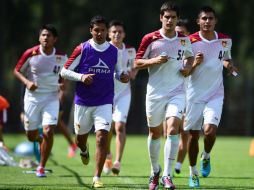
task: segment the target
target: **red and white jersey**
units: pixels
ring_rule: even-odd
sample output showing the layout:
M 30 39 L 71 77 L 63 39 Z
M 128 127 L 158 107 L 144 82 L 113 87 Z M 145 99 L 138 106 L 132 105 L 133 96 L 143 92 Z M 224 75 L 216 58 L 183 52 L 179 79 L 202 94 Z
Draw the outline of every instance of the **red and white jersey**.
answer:
M 136 52 L 135 48 L 124 44 L 122 49 L 118 49 L 118 62 L 117 62 L 119 69 L 126 73 L 132 70 L 135 57 L 136 57 Z M 130 93 L 130 82 L 126 83 L 123 83 L 115 78 L 114 79 L 115 84 L 114 88 L 115 96 L 120 95 L 122 95 Z
M 42 47 L 39 45 L 36 46 L 31 48 L 25 51 L 25 52 L 21 57 L 18 62 L 15 68 L 18 71 L 23 73 L 27 78 L 29 80 L 35 83 L 39 87 L 33 92 L 38 93 L 43 93 L 54 92 L 58 91 L 59 76 L 59 72 L 62 67 L 67 60 L 67 58 L 66 54 L 64 54 L 58 51 L 54 48 L 54 49 L 51 55 L 47 55 L 42 51 Z
M 156 31 L 145 35 L 143 38 L 137 53 L 136 59 L 148 59 L 153 58 L 165 53 L 170 57 L 166 63 L 152 66 L 148 68 L 149 78 L 147 88 L 147 98 L 152 99 L 156 99 L 169 96 L 176 95 L 180 91 L 184 92 L 184 78 L 179 71 L 183 65 L 183 60 L 194 55 L 193 54 L 189 38 L 181 34 L 176 32 L 176 36 L 172 38 L 169 38 L 162 34 L 161 30 Z
M 206 40 L 200 33 L 201 32 L 197 32 L 189 36 L 192 44 L 192 48 L 195 55 L 199 52 L 202 52 L 204 56 L 204 60 L 200 65 L 196 67 L 194 71 L 189 78 L 187 92 L 187 100 L 198 103 L 205 103 L 211 100 L 219 97 L 224 96 L 223 75 L 223 61 L 231 59 L 231 52 L 232 40 L 228 36 L 221 33 L 215 32 L 216 38 L 210 41 Z

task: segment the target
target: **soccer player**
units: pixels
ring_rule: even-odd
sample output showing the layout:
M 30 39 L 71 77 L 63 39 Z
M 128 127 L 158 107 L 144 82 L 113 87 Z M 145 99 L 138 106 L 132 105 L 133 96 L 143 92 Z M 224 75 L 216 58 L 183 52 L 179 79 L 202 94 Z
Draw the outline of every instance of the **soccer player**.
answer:
M 193 61 L 193 54 L 189 38 L 175 31 L 176 24 L 179 18 L 179 8 L 175 5 L 169 2 L 165 2 L 161 7 L 160 14 L 160 20 L 162 24 L 162 28 L 154 32 L 148 34 L 144 36 L 138 50 L 136 58 L 134 62 L 134 68 L 140 69 L 144 69 L 148 68 L 149 78 L 147 86 L 146 103 L 146 113 L 149 131 L 148 142 L 148 149 L 151 165 L 151 174 L 149 182 L 149 190 L 157 189 L 159 184 L 159 178 L 161 170 L 159 163 L 158 163 L 160 151 L 160 140 L 162 124 L 163 120 L 166 120 L 167 126 L 167 138 L 164 147 L 164 169 L 161 180 L 161 184 L 166 188 L 171 189 L 176 189 L 172 181 L 172 166 L 177 153 L 179 140 L 179 129 L 185 105 L 185 100 L 184 77 L 190 73 Z
M 103 170 L 107 175 L 112 169 L 113 175 L 118 175 L 120 171 L 120 164 L 122 157 L 124 149 L 126 138 L 126 128 L 125 128 L 131 100 L 131 93 L 130 82 L 126 83 L 122 83 L 115 79 L 115 92 L 113 108 L 113 118 L 112 128 L 115 128 L 116 136 L 116 151 L 115 160 L 112 165 L 112 155 L 110 151 L 110 147 L 112 135 L 109 135 L 108 149 L 107 156 L 104 166 Z M 118 64 L 120 64 L 124 72 L 128 73 L 131 79 L 134 79 L 136 75 L 136 70 L 133 69 L 133 63 L 136 56 L 136 52 L 135 48 L 127 45 L 123 42 L 125 35 L 124 25 L 122 21 L 112 20 L 109 24 L 109 33 L 108 35 L 111 41 L 109 42 L 119 49 L 118 50 L 119 60 Z
M 81 159 L 84 165 L 89 164 L 89 153 L 87 141 L 88 135 L 93 125 L 95 126 L 96 140 L 96 164 L 95 173 L 93 179 L 93 188 L 100 188 L 104 186 L 100 178 L 106 156 L 106 151 L 108 132 L 110 130 L 112 119 L 112 107 L 114 95 L 114 70 L 117 78 L 125 83 L 129 82 L 129 76 L 120 70 L 117 64 L 118 55 L 117 48 L 106 41 L 108 30 L 108 25 L 106 20 L 103 16 L 97 15 L 90 20 L 90 32 L 93 37 L 77 46 L 63 68 L 61 72 L 62 77 L 70 80 L 77 81 L 75 96 L 74 126 L 76 135 L 76 142 L 81 151 Z
M 4 150 L 8 151 L 9 150 L 5 144 L 4 142 L 3 135 L 3 129 L 4 125 L 7 121 L 7 110 L 9 107 L 10 106 L 8 101 L 7 100 L 7 99 L 0 95 L 0 148 L 1 146 Z
M 187 94 L 186 123 L 184 129 L 189 131 L 188 151 L 190 167 L 189 187 L 200 187 L 198 173 L 196 165 L 199 148 L 198 143 L 200 131 L 203 127 L 204 135 L 204 149 L 201 155 L 200 169 L 202 177 L 207 177 L 210 173 L 211 168 L 210 163 L 210 153 L 215 142 L 217 128 L 220 122 L 224 96 L 223 77 L 222 73 L 224 64 L 229 69 L 231 73 L 236 72 L 236 68 L 232 65 L 231 54 L 232 41 L 227 35 L 215 32 L 215 26 L 217 22 L 215 11 L 212 7 L 205 6 L 200 9 L 197 20 L 200 29 L 200 31 L 190 35 L 193 51 L 195 55 L 194 65 L 200 65 L 197 67 L 194 66 L 188 81 Z M 227 65 L 223 63 L 227 61 Z
M 187 151 L 187 150 L 188 132 L 183 130 L 183 127 L 184 117 L 183 115 L 182 121 L 180 127 L 180 133 L 179 148 L 177 156 L 177 158 L 175 166 L 175 175 L 176 175 L 180 174 L 183 161 L 184 161 Z M 188 26 L 187 28 L 188 22 L 188 20 L 184 19 L 180 19 L 177 24 L 175 30 L 178 32 L 183 34 L 187 36 L 189 35 Z M 187 87 L 187 79 L 189 78 L 186 78 L 185 81 L 185 87 Z
M 58 92 L 61 85 L 59 85 L 59 71 L 67 59 L 66 55 L 55 49 L 54 45 L 57 41 L 58 37 L 57 31 L 53 25 L 48 24 L 43 26 L 39 31 L 39 40 L 40 44 L 26 50 L 19 60 L 14 70 L 14 74 L 26 87 L 24 98 L 24 125 L 26 132 L 29 141 L 36 141 L 40 143 L 41 156 L 39 165 L 36 171 L 36 177 L 46 177 L 44 169 L 53 145 L 53 132 L 58 120 L 59 102 Z M 38 128 L 43 125 L 43 134 L 40 136 Z

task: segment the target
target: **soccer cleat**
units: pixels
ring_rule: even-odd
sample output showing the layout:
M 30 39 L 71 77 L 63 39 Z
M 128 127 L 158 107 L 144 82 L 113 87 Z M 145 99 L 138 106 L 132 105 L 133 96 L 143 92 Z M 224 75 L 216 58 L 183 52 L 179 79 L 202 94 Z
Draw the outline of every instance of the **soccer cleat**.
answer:
M 210 162 L 210 158 L 206 159 L 201 159 L 200 162 L 200 171 L 202 176 L 204 177 L 208 177 L 209 173 L 210 175 L 211 167 Z
M 89 147 L 87 143 L 86 147 L 86 151 L 85 152 L 81 152 L 80 154 L 82 162 L 84 165 L 88 165 L 90 159 L 89 152 Z
M 149 190 L 157 190 L 159 186 L 159 180 L 161 169 L 161 167 L 160 167 L 158 172 L 153 174 L 153 175 L 150 176 L 149 181 Z
M 77 146 L 74 142 L 74 144 L 70 145 L 68 149 L 68 157 L 71 158 L 75 156 L 77 148 Z
M 103 188 L 104 186 L 101 180 L 96 180 L 94 181 L 93 182 L 92 187 L 95 188 Z
M 176 169 L 175 170 L 174 174 L 173 172 L 173 177 L 181 177 L 182 176 L 181 171 L 182 170 Z
M 162 176 L 160 182 L 163 187 L 167 190 L 174 190 L 175 189 L 175 185 L 174 185 L 170 176 Z
M 200 187 L 199 179 L 198 175 L 193 175 L 189 177 L 189 187 L 196 188 Z
M 43 167 L 39 166 L 38 166 L 36 170 L 36 176 L 39 177 L 46 177 L 45 171 Z
M 113 164 L 112 163 L 112 156 L 106 159 L 103 167 L 103 171 L 105 174 L 109 174 L 111 172 Z
M 120 169 L 121 165 L 119 161 L 115 161 L 112 168 L 112 173 L 115 175 L 119 175 L 120 171 Z

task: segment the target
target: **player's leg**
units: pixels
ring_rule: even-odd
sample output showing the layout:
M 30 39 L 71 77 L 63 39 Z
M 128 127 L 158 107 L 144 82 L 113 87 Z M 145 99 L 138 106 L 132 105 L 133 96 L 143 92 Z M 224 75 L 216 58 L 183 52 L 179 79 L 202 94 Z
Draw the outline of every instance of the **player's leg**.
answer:
M 127 94 L 125 95 L 117 98 L 119 99 L 115 102 L 115 107 L 113 115 L 113 121 L 115 122 L 116 142 L 116 155 L 114 163 L 112 169 L 113 174 L 118 175 L 120 171 L 120 167 L 121 161 L 123 155 L 126 139 L 126 125 L 129 109 L 131 98 L 130 94 Z
M 204 149 L 201 156 L 200 169 L 201 173 L 203 177 L 207 177 L 210 173 L 211 169 L 210 157 L 210 153 L 215 143 L 216 138 L 216 134 L 217 128 L 219 124 L 221 116 L 223 103 L 223 99 L 222 97 L 209 101 L 206 105 L 206 106 L 204 110 Z
M 62 112 L 60 108 L 58 120 L 57 127 L 59 129 L 66 139 L 69 145 L 68 152 L 68 157 L 74 157 L 75 155 L 75 151 L 76 153 L 77 146 L 72 139 L 71 135 L 65 123 L 62 118 L 63 112 L 63 110 Z
M 186 109 L 186 116 L 184 130 L 188 130 L 189 132 L 188 147 L 189 165 L 190 173 L 189 182 L 189 186 L 192 187 L 199 187 L 199 180 L 197 166 L 197 160 L 199 149 L 199 143 L 198 145 L 199 136 L 201 128 L 203 121 L 203 112 L 205 105 L 203 104 L 198 104 L 190 102 L 188 102 Z
M 179 148 L 177 156 L 177 160 L 175 166 L 175 175 L 180 174 L 183 162 L 185 158 L 187 151 L 188 135 L 189 133 L 188 132 L 183 130 L 184 116 L 183 116 L 179 131 L 180 133 Z
M 108 133 L 110 131 L 112 119 L 112 105 L 110 104 L 105 104 L 107 105 L 97 106 L 97 107 L 94 112 L 93 116 L 96 135 L 96 164 L 95 171 L 93 179 L 93 187 L 97 188 L 102 187 L 103 187 L 103 184 L 101 180 L 100 181 L 101 174 L 106 157 L 107 152 L 106 147 L 107 147 Z
M 111 128 L 108 134 L 108 136 L 106 150 L 107 153 L 105 162 L 103 167 L 103 171 L 105 174 L 109 174 L 111 172 L 113 164 L 112 161 L 111 145 L 111 142 L 113 134 L 113 129 L 115 124 L 116 123 L 112 122 Z
M 79 148 L 80 148 L 80 152 L 81 160 L 84 165 L 88 165 L 89 161 L 90 161 L 89 148 L 87 140 L 88 138 L 88 134 L 91 129 L 93 125 L 93 120 L 92 115 L 91 117 L 94 108 L 90 108 L 88 107 L 75 104 L 74 107 L 74 128 L 76 136 L 76 143 Z
M 160 138 L 162 131 L 162 123 L 165 117 L 165 111 L 166 101 L 160 100 L 161 101 L 150 100 L 146 100 L 146 109 L 147 121 L 149 130 L 148 141 L 147 139 L 148 146 L 148 150 L 151 166 L 151 175 L 149 181 L 149 188 L 150 190 L 157 189 L 159 185 L 159 180 L 161 169 L 161 168 L 159 164 L 160 144 L 161 146 Z
M 185 104 L 185 98 L 184 94 L 179 94 L 169 99 L 167 103 L 166 112 L 167 136 L 164 147 L 164 169 L 162 179 L 161 177 L 161 182 L 164 187 L 164 188 L 175 189 L 175 187 L 172 181 L 172 168 L 177 154 L 179 142 L 179 128 L 181 124 L 182 115 L 184 110 Z
M 41 156 L 40 163 L 37 169 L 36 175 L 39 177 L 43 177 L 45 176 L 45 172 L 43 171 L 46 165 L 48 159 L 50 155 L 53 145 L 54 130 L 57 124 L 59 111 L 59 101 L 57 95 L 54 100 L 50 101 L 48 101 L 45 105 L 45 102 L 41 102 L 42 110 L 42 117 L 43 135 L 43 139 L 41 145 L 40 143 L 40 148 Z

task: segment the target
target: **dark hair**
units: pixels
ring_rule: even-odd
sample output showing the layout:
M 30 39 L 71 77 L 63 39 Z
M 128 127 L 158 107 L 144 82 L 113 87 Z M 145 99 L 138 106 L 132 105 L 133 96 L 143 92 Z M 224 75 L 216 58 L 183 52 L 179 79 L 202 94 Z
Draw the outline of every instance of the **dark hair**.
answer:
M 104 17 L 100 15 L 95 15 L 97 16 L 92 17 L 90 21 L 90 28 L 91 30 L 94 26 L 94 24 L 103 23 L 107 26 L 105 27 L 108 28 L 108 23 L 105 17 Z
M 176 26 L 177 26 L 185 27 L 187 30 L 189 23 L 188 19 L 179 19 Z
M 161 7 L 160 11 L 160 15 L 164 15 L 164 12 L 167 11 L 175 11 L 178 18 L 180 15 L 180 11 L 179 7 L 175 4 L 169 1 L 165 2 Z
M 124 29 L 125 29 L 124 24 L 122 21 L 118 20 L 111 20 L 109 24 L 109 28 L 113 26 L 120 26 Z
M 39 31 L 39 36 L 43 30 L 47 30 L 51 32 L 54 37 L 58 37 L 58 33 L 55 27 L 51 24 L 46 24 L 42 26 Z
M 199 11 L 198 16 L 199 17 L 202 12 L 208 13 L 206 12 L 212 12 L 216 18 L 216 13 L 214 9 L 212 7 L 208 6 L 204 6 L 202 7 L 201 7 Z

